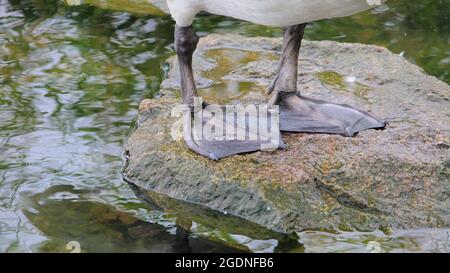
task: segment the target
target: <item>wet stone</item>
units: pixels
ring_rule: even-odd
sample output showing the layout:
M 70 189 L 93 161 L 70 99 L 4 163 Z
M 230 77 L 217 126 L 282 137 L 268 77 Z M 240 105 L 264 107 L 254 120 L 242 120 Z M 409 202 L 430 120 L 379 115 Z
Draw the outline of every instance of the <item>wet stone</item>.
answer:
M 125 146 L 129 159 L 124 171 L 126 177 L 144 191 L 161 193 L 177 199 L 202 205 L 211 209 L 238 216 L 273 230 L 287 232 L 309 229 L 359 231 L 450 227 L 450 87 L 434 77 L 426 75 L 420 68 L 383 48 L 369 45 L 305 41 L 301 51 L 298 88 L 305 96 L 352 105 L 387 120 L 390 124 L 385 131 L 366 131 L 353 138 L 329 135 L 283 134 L 284 141 L 290 146 L 286 151 L 262 152 L 234 156 L 215 163 L 186 149 L 182 141 L 172 140 L 170 133 L 175 119 L 170 116 L 172 108 L 179 100 L 179 75 L 175 57 L 168 59 L 170 68 L 159 98 L 141 102 L 138 126 L 127 139 Z M 202 39 L 194 58 L 194 69 L 200 88 L 199 92 L 208 102 L 229 103 L 260 103 L 265 101 L 264 91 L 275 75 L 281 43 L 280 39 L 211 35 Z

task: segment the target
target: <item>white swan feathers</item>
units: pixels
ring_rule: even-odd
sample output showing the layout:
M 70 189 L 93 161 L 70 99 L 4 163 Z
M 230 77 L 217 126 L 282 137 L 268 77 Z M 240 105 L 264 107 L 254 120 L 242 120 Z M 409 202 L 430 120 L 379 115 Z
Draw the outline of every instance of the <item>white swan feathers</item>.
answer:
M 195 17 L 200 11 L 205 11 L 214 14 L 231 17 L 267 26 L 278 26 L 283 27 L 316 21 L 322 19 L 348 16 L 374 7 L 387 1 L 388 0 L 166 0 L 172 16 L 178 25 L 182 27 L 191 26 Z

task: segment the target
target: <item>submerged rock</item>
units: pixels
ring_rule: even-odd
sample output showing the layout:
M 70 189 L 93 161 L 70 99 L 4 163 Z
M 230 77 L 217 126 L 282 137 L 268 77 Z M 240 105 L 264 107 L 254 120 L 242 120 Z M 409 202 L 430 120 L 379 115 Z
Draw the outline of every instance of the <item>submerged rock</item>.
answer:
M 171 128 L 175 120 L 170 114 L 173 106 L 178 102 L 179 76 L 175 58 L 169 60 L 168 78 L 162 85 L 161 98 L 141 102 L 138 126 L 127 140 L 125 146 L 129 159 L 123 174 L 141 189 L 156 192 L 241 217 L 276 231 L 290 232 L 308 229 L 363 231 L 391 228 L 400 229 L 450 227 L 450 87 L 434 77 L 426 75 L 420 68 L 381 47 L 356 44 L 346 44 L 327 41 L 317 42 L 305 41 L 301 51 L 299 89 L 306 96 L 352 105 L 386 119 L 391 125 L 384 131 L 366 131 L 353 138 L 330 135 L 282 134 L 289 147 L 286 151 L 262 152 L 235 156 L 214 162 L 195 154 L 186 148 L 182 141 L 171 140 Z M 278 39 L 212 35 L 202 39 L 194 60 L 194 67 L 201 94 L 206 100 L 224 103 L 263 102 L 266 87 L 275 75 L 282 40 Z

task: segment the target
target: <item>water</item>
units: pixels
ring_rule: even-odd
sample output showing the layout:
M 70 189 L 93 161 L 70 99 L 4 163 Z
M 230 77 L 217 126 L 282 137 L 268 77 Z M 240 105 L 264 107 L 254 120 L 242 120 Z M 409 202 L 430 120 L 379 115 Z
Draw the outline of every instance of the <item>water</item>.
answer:
M 139 199 L 121 177 L 122 157 L 122 143 L 136 116 L 138 103 L 143 99 L 151 97 L 158 89 L 163 76 L 161 65 L 173 52 L 173 22 L 166 16 L 161 16 L 151 7 L 146 8 L 140 4 L 127 4 L 121 0 L 101 1 L 89 0 L 90 5 L 70 6 L 56 0 L 0 0 L 0 252 L 67 252 L 66 243 L 73 241 L 79 242 L 82 251 L 129 251 L 133 252 L 214 251 L 367 251 L 367 243 L 380 242 L 383 251 L 441 251 L 449 248 L 447 230 L 399 231 L 390 235 L 376 233 L 337 234 L 313 232 L 300 234 L 300 238 L 278 234 L 262 229 L 252 234 L 232 226 L 226 229 L 211 224 L 183 220 L 173 212 L 160 212 Z M 309 25 L 306 38 L 377 44 L 384 46 L 418 64 L 431 74 L 450 84 L 449 65 L 450 61 L 449 38 L 449 2 L 432 0 L 416 1 L 399 0 L 371 11 L 348 18 L 327 20 Z M 236 33 L 251 36 L 280 36 L 281 30 L 213 16 L 198 18 L 196 25 L 202 35 L 209 33 Z M 189 225 L 193 231 L 189 236 L 182 230 Z

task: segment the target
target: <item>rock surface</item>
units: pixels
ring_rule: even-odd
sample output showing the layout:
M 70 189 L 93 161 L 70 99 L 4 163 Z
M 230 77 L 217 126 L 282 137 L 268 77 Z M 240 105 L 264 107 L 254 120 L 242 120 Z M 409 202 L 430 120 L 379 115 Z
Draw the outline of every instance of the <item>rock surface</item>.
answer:
M 328 135 L 284 134 L 284 140 L 290 146 L 286 151 L 262 152 L 235 156 L 216 162 L 210 161 L 186 149 L 181 141 L 172 140 L 170 132 L 174 120 L 170 115 L 172 107 L 177 103 L 179 76 L 175 58 L 170 59 L 168 77 L 163 84 L 160 98 L 142 101 L 137 129 L 128 138 L 125 147 L 129 157 L 124 175 L 138 187 L 235 215 L 277 231 L 289 232 L 309 229 L 363 231 L 390 228 L 450 227 L 450 87 L 399 56 L 381 47 L 356 44 L 345 44 L 327 41 L 317 42 L 305 41 L 301 51 L 298 88 L 306 96 L 349 104 L 371 112 L 389 121 L 390 125 L 385 131 L 366 131 L 353 138 Z M 212 35 L 202 39 L 193 61 L 201 94 L 208 101 L 242 103 L 264 101 L 264 89 L 275 75 L 282 40 L 278 39 Z

